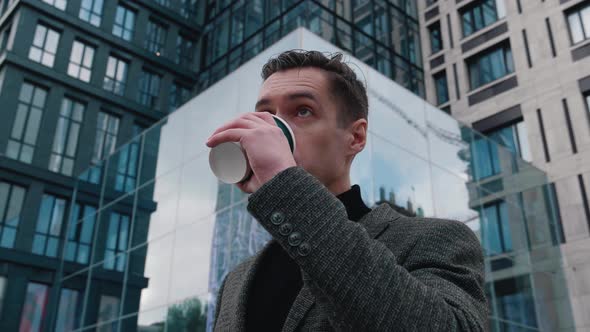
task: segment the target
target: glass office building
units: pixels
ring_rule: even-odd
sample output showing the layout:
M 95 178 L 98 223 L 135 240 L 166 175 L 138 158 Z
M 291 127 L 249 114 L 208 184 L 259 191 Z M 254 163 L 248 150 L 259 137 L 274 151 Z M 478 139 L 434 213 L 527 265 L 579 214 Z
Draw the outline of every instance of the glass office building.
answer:
M 338 47 L 352 54 L 357 58 L 417 94 L 425 97 L 417 3 L 413 0 L 291 0 L 213 1 L 209 0 L 206 9 L 206 25 L 203 41 L 202 65 L 196 89 L 200 91 L 222 78 L 275 42 L 298 27 L 305 27 Z
M 209 169 L 206 139 L 216 128 L 241 113 L 253 111 L 259 88 L 261 66 L 272 56 L 289 49 L 312 49 L 329 52 L 343 50 L 302 27 L 289 34 L 192 99 L 174 113 L 146 130 L 80 176 L 70 202 L 47 199 L 47 206 L 63 205 L 68 215 L 67 235 L 59 252 L 62 262 L 59 272 L 59 314 L 55 321 L 56 330 L 97 331 L 211 331 L 215 301 L 221 281 L 232 268 L 261 249 L 271 236 L 246 212 L 247 197 L 234 186 L 219 183 Z M 486 287 L 490 310 L 489 325 L 492 331 L 572 330 L 572 312 L 561 264 L 560 239 L 563 235 L 553 192 L 545 174 L 520 158 L 510 147 L 510 140 L 492 140 L 470 129 L 354 56 L 346 52 L 348 60 L 366 81 L 369 98 L 369 142 L 353 163 L 351 182 L 360 185 L 363 198 L 370 208 L 378 204 L 389 204 L 410 215 L 455 219 L 465 223 L 478 235 L 485 251 Z M 27 316 L 34 325 L 42 306 L 44 291 L 37 284 L 30 284 Z M 126 165 L 131 155 L 139 156 L 132 172 Z M 96 184 L 89 181 L 89 175 L 99 170 L 100 177 Z M 83 258 L 84 265 L 71 263 Z M 419 222 L 438 222 L 433 218 Z M 125 192 L 115 189 L 124 186 Z

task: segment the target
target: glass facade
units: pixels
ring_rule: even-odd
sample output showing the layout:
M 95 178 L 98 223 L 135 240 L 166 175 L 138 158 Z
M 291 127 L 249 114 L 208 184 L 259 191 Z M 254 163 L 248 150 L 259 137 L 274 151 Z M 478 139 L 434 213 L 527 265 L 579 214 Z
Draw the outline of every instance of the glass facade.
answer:
M 393 1 L 381 0 L 354 1 L 350 0 L 339 1 L 329 0 L 316 1 L 306 0 L 256 0 L 252 1 L 208 1 L 206 12 L 207 25 L 204 40 L 203 66 L 196 91 L 201 91 L 225 76 L 275 42 L 298 27 L 305 27 L 340 48 L 350 53 L 372 67 L 420 96 L 424 96 L 424 80 L 421 60 L 422 54 L 415 1 L 397 0 Z
M 258 252 L 271 237 L 247 212 L 247 196 L 234 186 L 221 183 L 210 172 L 207 148 L 204 143 L 211 132 L 239 114 L 253 110 L 260 84 L 242 84 L 259 78 L 261 68 L 268 58 L 288 49 L 311 49 L 328 52 L 339 51 L 335 46 L 304 29 L 298 29 L 243 65 L 221 81 L 192 99 L 173 113 L 104 159 L 100 184 L 89 183 L 86 170 L 80 178 L 74 196 L 97 207 L 87 213 L 75 212 L 68 228 L 79 230 L 85 221 L 92 220 L 94 230 L 88 264 L 67 265 L 59 279 L 61 287 L 80 292 L 82 331 L 211 331 L 217 293 L 224 276 L 239 263 Z M 459 123 L 447 114 L 429 104 L 362 61 L 349 55 L 346 59 L 366 80 L 370 105 L 368 143 L 352 164 L 351 182 L 360 185 L 362 196 L 368 206 L 388 204 L 401 208 L 411 215 L 455 219 L 467 224 L 477 235 L 486 251 L 486 290 L 490 306 L 489 327 L 491 331 L 552 330 L 572 320 L 559 247 L 555 239 L 560 223 L 546 175 L 523 160 L 511 150 Z M 134 143 L 140 148 L 135 183 L 128 191 L 117 191 L 120 160 Z M 496 177 L 479 177 L 480 140 L 499 153 L 494 156 Z

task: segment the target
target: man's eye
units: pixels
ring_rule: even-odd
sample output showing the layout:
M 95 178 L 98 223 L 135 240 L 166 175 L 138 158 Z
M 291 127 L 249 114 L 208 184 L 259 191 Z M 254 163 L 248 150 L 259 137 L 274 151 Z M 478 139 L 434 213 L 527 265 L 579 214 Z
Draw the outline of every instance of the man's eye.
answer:
M 306 117 L 311 116 L 312 113 L 310 109 L 308 108 L 300 108 L 299 110 L 298 108 L 297 114 L 301 116 L 302 117 Z

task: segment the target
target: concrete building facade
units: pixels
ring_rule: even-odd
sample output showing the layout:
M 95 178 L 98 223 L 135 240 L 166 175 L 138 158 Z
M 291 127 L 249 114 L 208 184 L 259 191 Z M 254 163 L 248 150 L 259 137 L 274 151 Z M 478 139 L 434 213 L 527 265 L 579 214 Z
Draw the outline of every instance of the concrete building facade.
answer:
M 455 118 L 511 150 L 547 173 L 551 187 L 559 206 L 558 213 L 563 229 L 563 235 L 560 239 L 561 255 L 576 328 L 582 330 L 590 329 L 590 288 L 588 282 L 590 278 L 590 215 L 588 190 L 590 185 L 590 0 L 539 1 L 509 0 L 420 1 L 420 27 L 422 36 L 427 100 L 447 111 Z M 483 170 L 488 179 L 492 180 L 496 174 L 493 169 Z

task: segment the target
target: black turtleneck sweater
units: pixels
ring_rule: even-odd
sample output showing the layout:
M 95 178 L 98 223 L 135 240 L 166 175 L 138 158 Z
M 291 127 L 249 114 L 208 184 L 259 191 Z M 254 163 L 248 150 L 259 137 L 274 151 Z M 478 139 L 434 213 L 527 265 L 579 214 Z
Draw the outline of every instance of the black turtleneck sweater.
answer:
M 302 282 L 300 268 L 278 243 L 274 243 L 261 263 L 261 266 L 254 278 L 253 284 L 247 306 L 246 319 L 246 331 L 280 331 L 291 307 L 302 286 Z M 371 211 L 362 200 L 359 186 L 355 184 L 352 188 L 336 197 L 345 205 L 349 220 L 358 221 L 366 214 Z

